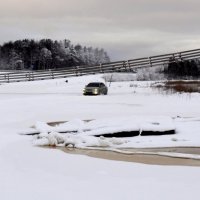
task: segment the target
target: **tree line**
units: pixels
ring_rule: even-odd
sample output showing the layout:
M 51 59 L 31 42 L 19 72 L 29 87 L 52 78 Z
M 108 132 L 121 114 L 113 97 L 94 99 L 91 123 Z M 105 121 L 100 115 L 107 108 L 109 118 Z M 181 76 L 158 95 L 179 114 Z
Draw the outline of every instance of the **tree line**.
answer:
M 168 64 L 164 71 L 164 73 L 168 75 L 168 76 L 173 78 L 174 77 L 189 77 L 187 76 L 194 77 L 199 77 L 200 75 L 200 61 L 199 59 L 185 60 L 176 60 L 170 59 Z
M 0 69 L 25 69 L 40 70 L 47 69 L 64 68 L 68 68 L 74 66 L 85 65 L 89 66 L 107 62 L 110 62 L 110 59 L 105 50 L 101 49 L 83 46 L 79 44 L 73 45 L 70 40 L 57 41 L 57 40 L 54 41 L 50 39 L 43 39 L 38 41 L 26 39 L 23 40 L 11 41 L 3 44 L 0 48 Z

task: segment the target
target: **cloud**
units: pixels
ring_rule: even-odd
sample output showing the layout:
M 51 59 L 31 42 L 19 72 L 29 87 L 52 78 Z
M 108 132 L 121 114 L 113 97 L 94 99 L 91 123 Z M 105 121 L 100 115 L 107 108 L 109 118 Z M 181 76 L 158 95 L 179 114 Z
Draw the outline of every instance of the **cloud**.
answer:
M 6 0 L 1 3 L 0 10 L 0 43 L 11 40 L 27 38 L 41 39 L 42 38 L 62 39 L 66 38 L 70 39 L 73 43 L 77 43 L 106 49 L 113 60 L 126 59 L 134 57 L 150 55 L 199 47 L 200 45 L 199 35 L 200 29 L 198 25 L 198 20 L 200 17 L 199 6 L 200 8 L 200 1 L 196 0 L 153 0 L 149 1 L 143 0 L 86 0 L 82 1 L 78 0 L 24 0 Z

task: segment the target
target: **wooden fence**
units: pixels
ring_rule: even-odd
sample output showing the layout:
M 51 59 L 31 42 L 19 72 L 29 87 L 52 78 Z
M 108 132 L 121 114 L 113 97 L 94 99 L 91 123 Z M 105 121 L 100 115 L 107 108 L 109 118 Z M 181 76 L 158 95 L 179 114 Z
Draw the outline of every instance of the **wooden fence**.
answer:
M 101 73 L 118 72 L 131 72 L 138 68 L 145 67 L 162 66 L 160 65 L 168 64 L 171 62 L 175 62 L 195 59 L 200 58 L 200 49 L 193 49 L 195 50 L 184 51 L 175 53 L 146 57 L 135 59 L 124 61 L 120 61 L 107 63 L 103 63 L 99 65 L 91 66 L 76 66 L 72 68 L 65 68 L 45 70 L 30 71 L 26 70 L 22 70 L 10 72 L 5 72 L 0 73 L 0 83 L 6 83 L 26 81 L 30 81 L 43 80 L 52 79 L 65 78 L 69 77 L 85 75 Z

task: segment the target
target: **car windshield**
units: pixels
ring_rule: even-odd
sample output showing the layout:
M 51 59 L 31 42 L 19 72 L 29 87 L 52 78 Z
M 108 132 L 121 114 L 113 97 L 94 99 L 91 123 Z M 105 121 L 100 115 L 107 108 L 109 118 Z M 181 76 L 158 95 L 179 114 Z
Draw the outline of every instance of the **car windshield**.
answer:
M 86 86 L 89 87 L 99 87 L 100 85 L 100 83 L 90 83 Z

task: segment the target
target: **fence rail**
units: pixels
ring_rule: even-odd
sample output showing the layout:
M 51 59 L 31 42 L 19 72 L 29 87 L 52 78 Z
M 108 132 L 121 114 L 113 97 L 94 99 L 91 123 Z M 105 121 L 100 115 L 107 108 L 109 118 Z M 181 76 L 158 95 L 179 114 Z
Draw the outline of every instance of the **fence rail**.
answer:
M 196 59 L 200 58 L 200 49 L 194 49 L 192 50 L 179 52 L 154 56 L 140 58 L 128 60 L 119 61 L 107 63 L 103 63 L 99 65 L 91 66 L 76 66 L 68 69 L 64 68 L 57 69 L 41 70 L 33 71 L 23 70 L 11 72 L 6 72 L 0 73 L 0 83 L 7 83 L 16 82 L 29 81 L 42 80 L 62 78 L 66 78 L 76 76 L 86 75 L 100 73 L 118 72 L 122 71 L 130 72 L 138 68 L 145 67 L 150 67 L 157 66 L 165 64 L 169 64 L 171 62 L 175 62 L 189 60 Z

